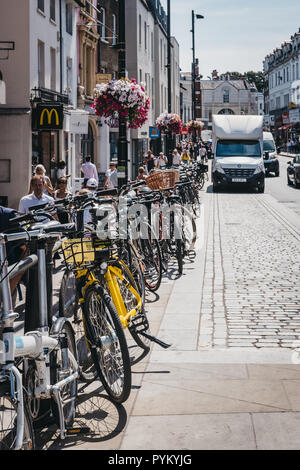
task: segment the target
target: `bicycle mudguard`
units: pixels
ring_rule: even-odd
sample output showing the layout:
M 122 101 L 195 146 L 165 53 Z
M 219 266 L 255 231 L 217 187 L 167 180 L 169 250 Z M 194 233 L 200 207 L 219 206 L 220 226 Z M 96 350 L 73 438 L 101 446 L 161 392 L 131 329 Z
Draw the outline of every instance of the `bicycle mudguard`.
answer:
M 61 331 L 62 331 L 65 324 L 66 323 L 68 323 L 73 333 L 73 329 L 71 324 L 68 319 L 67 319 L 64 317 L 59 317 L 53 324 L 50 331 L 50 335 L 59 335 Z M 74 336 L 74 333 L 73 334 Z

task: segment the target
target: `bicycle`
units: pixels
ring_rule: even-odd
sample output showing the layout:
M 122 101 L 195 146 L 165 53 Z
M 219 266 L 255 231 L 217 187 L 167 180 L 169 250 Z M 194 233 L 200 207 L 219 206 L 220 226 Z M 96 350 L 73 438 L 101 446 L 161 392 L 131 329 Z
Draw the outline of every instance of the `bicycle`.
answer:
M 24 233 L 0 234 L 0 261 L 2 269 L 0 275 L 0 289 L 2 296 L 2 305 L 0 319 L 3 330 L 3 344 L 5 345 L 0 366 L 0 448 L 19 450 L 24 449 L 34 449 L 35 442 L 32 423 L 37 414 L 42 401 L 49 401 L 53 414 L 60 429 L 60 436 L 63 440 L 69 432 L 78 430 L 71 429 L 75 414 L 75 399 L 77 395 L 77 387 L 78 369 L 73 332 L 70 324 L 64 319 L 56 320 L 49 331 L 48 316 L 46 267 L 46 248 L 47 242 L 67 231 L 68 227 L 58 225 L 54 227 L 48 227 L 49 231 L 38 229 Z M 9 280 L 9 270 L 6 255 L 6 243 L 10 241 L 20 241 L 24 242 L 33 241 L 37 244 L 37 261 L 30 260 L 30 265 L 37 264 L 38 275 L 39 303 L 38 322 L 35 331 L 30 331 L 24 336 L 15 336 L 14 323 L 18 315 L 13 311 Z M 26 259 L 19 262 L 25 267 Z M 23 381 L 20 367 L 23 367 Z M 26 219 L 21 217 L 18 221 Z

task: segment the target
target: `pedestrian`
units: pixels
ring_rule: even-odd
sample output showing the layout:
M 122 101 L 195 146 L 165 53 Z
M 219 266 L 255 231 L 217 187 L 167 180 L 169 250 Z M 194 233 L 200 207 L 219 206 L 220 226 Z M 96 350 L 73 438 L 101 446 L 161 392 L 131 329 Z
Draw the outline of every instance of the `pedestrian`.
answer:
M 155 168 L 155 158 L 151 150 L 148 150 L 147 154 L 145 158 L 144 162 L 147 168 L 148 174 L 149 174 L 151 170 Z
M 44 186 L 43 190 L 46 195 L 53 197 L 54 195 L 54 190 L 51 182 L 49 178 L 46 174 L 46 170 L 44 166 L 42 164 L 38 164 L 35 168 L 35 171 L 34 176 L 37 176 L 42 177 Z M 30 186 L 29 190 L 29 194 L 31 194 L 33 190 L 34 189 Z
M 54 202 L 53 198 L 44 192 L 44 184 L 42 176 L 35 175 L 31 179 L 30 186 L 32 189 L 32 193 L 22 198 L 19 203 L 19 207 L 18 212 L 23 215 L 28 213 L 30 207 L 37 206 Z
M 167 158 L 164 154 L 163 152 L 160 152 L 159 156 L 156 162 L 156 167 L 159 169 L 165 169 L 168 163 L 168 159 Z
M 113 189 L 118 187 L 118 173 L 116 165 L 113 161 L 112 163 L 111 161 L 109 170 L 108 171 L 107 169 L 106 176 L 104 183 L 104 189 Z
M 206 157 L 207 153 L 205 146 L 202 146 L 200 150 L 200 158 L 202 163 L 204 163 L 206 161 Z
M 172 154 L 172 166 L 177 167 L 179 167 L 181 160 L 180 154 L 179 153 L 177 149 L 174 149 L 173 153 Z
M 69 178 L 71 177 L 70 173 L 68 176 L 66 173 L 66 162 L 62 160 L 58 162 L 58 167 L 56 175 L 57 177 L 57 182 L 60 178 L 64 177 L 65 178 Z
M 87 156 L 85 160 L 86 160 L 84 164 L 82 164 L 81 169 L 82 173 L 84 177 L 84 187 L 85 189 L 88 180 L 92 178 L 96 179 L 96 180 L 99 185 L 99 179 L 97 169 L 95 165 L 91 162 L 91 157 L 89 156 Z
M 186 165 L 189 165 L 191 161 L 189 152 L 186 149 L 182 152 L 181 157 L 181 162 Z

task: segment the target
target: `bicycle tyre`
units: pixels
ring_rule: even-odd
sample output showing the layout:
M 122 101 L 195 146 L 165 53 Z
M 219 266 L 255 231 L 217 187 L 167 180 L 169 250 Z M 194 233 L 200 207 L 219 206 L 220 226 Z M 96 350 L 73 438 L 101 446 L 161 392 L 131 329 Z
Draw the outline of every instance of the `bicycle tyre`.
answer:
M 9 380 L 7 377 L 7 380 L 0 384 L 0 450 L 14 450 L 14 445 L 16 436 L 17 420 L 17 403 L 12 399 Z M 29 412 L 27 407 L 26 400 L 24 400 L 24 442 L 21 450 L 35 450 L 35 439 L 32 422 L 30 418 Z
M 129 354 L 126 339 L 116 310 L 110 297 L 104 290 L 102 286 L 94 284 L 87 289 L 83 306 L 83 312 L 86 329 L 86 333 L 96 370 L 104 388 L 113 401 L 117 403 L 123 403 L 128 399 L 131 389 L 131 368 Z M 103 337 L 108 338 L 109 346 L 103 345 Z
M 160 246 L 158 241 L 155 237 L 150 240 L 137 240 L 139 246 L 138 250 L 141 254 L 143 262 L 145 266 L 144 275 L 144 281 L 147 288 L 152 292 L 156 292 L 159 288 L 161 284 L 162 276 L 162 258 Z
M 80 379 L 86 383 L 92 383 L 97 377 L 97 372 L 89 350 L 85 332 L 84 319 L 82 312 L 81 306 L 79 305 L 76 284 L 76 279 L 74 274 L 71 270 L 66 270 L 62 278 L 59 297 L 59 316 L 67 318 L 72 325 L 75 337 Z
M 176 240 L 176 255 L 178 266 L 178 270 L 179 274 L 182 274 L 183 272 L 183 267 L 184 249 L 184 245 L 182 241 L 183 240 Z

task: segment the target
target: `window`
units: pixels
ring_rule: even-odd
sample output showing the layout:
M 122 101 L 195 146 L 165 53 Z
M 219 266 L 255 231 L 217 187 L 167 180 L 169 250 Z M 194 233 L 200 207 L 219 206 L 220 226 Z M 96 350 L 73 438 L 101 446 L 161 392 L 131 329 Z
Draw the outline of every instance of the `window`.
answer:
M 56 19 L 56 0 L 50 0 L 50 19 L 54 21 L 55 23 Z
M 227 88 L 226 87 L 223 91 L 223 103 L 229 103 L 229 89 Z
M 141 19 L 141 15 L 139 15 L 139 45 L 141 45 L 142 41 L 142 35 L 141 28 L 142 30 Z
M 286 71 L 284 68 L 283 73 L 283 81 L 285 84 L 286 80 Z
M 101 8 L 100 11 L 101 12 L 100 15 L 100 33 L 101 39 L 105 39 L 106 35 L 106 12 L 105 8 Z
M 144 33 L 145 39 L 144 37 L 145 41 L 145 50 L 147 50 L 147 24 L 148 23 L 144 22 Z
M 112 24 L 113 34 L 112 45 L 116 45 L 117 41 L 117 23 L 116 16 L 114 13 L 112 16 Z
M 285 94 L 287 95 L 284 95 L 284 107 L 290 106 L 289 105 L 289 94 Z
M 51 69 L 51 87 L 50 85 L 51 90 L 55 91 L 56 89 L 56 49 L 54 48 L 50 48 Z
M 287 67 L 286 72 L 286 77 L 288 83 L 289 81 L 289 67 Z
M 152 31 L 151 33 L 151 58 L 153 62 L 154 59 L 154 36 Z
M 281 101 L 280 97 L 277 97 L 276 100 L 276 109 L 280 109 L 281 107 Z
M 37 7 L 40 11 L 44 12 L 45 10 L 44 0 L 38 0 L 37 3 Z
M 261 152 L 260 143 L 257 141 L 250 141 L 228 140 L 219 140 L 217 146 L 217 151 L 216 153 L 218 157 L 246 156 L 261 157 Z
M 68 3 L 66 5 L 66 31 L 67 33 L 72 35 L 73 31 L 73 13 L 72 4 Z
M 43 42 L 39 41 L 38 42 L 38 86 L 41 87 L 45 87 L 45 46 Z

